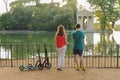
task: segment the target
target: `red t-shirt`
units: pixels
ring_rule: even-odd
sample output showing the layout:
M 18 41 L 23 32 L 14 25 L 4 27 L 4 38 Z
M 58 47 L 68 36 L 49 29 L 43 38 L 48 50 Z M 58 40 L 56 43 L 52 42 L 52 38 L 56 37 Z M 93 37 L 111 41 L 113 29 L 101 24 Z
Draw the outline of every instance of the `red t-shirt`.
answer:
M 65 44 L 66 46 L 65 35 L 61 36 L 59 36 L 57 35 L 56 38 L 56 44 L 57 48 L 60 48 L 64 46 Z

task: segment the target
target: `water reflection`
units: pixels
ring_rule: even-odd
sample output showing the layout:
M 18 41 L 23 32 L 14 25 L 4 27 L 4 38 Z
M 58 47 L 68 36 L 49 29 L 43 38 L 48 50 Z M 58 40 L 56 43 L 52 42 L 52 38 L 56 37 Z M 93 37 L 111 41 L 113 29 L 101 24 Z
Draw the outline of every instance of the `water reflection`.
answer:
M 117 31 L 113 30 L 113 33 L 110 37 L 111 41 L 112 40 L 112 36 L 113 37 L 116 43 L 116 44 L 120 44 L 120 31 Z
M 120 44 L 120 31 L 116 31 L 114 29 L 112 34 L 107 33 L 106 32 L 104 36 L 106 41 L 110 41 L 111 42 L 115 41 L 116 44 Z M 96 44 L 100 43 L 101 38 L 101 34 L 99 33 L 94 33 L 93 36 L 93 43 Z
M 88 54 L 88 53 L 92 53 L 93 56 L 94 53 L 94 55 L 107 56 L 105 55 L 109 56 L 112 55 L 116 56 L 118 52 L 118 46 L 115 44 L 120 44 L 120 34 L 119 36 L 120 32 L 120 31 L 116 31 L 114 30 L 109 32 L 102 31 L 98 33 L 90 33 L 92 34 L 88 33 L 87 34 L 86 36 L 87 40 L 87 45 L 85 45 L 85 51 L 87 52 L 84 52 L 88 55 L 90 55 L 92 54 Z M 94 36 L 91 36 L 92 35 Z M 91 45 L 92 44 L 94 45 Z
M 2 47 L 0 47 L 0 59 L 11 59 L 11 51 L 9 50 L 7 50 Z

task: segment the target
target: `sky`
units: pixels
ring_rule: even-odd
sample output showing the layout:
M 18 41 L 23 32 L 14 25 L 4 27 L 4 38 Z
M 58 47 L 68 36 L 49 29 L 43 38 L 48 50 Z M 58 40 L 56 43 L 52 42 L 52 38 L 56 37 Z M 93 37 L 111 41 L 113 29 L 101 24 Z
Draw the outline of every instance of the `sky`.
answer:
M 78 5 L 81 5 L 87 9 L 89 9 L 90 6 L 89 3 L 86 2 L 86 0 L 76 0 L 78 1 Z M 5 5 L 3 1 L 4 0 L 0 0 L 0 14 L 5 13 L 6 12 Z M 50 0 L 41 0 L 42 3 L 50 3 L 52 1 Z M 63 0 L 52 0 L 55 2 L 61 2 L 59 3 L 63 4 L 62 1 Z M 10 3 L 16 0 L 8 0 L 8 3 Z M 8 7 L 10 10 L 9 4 Z

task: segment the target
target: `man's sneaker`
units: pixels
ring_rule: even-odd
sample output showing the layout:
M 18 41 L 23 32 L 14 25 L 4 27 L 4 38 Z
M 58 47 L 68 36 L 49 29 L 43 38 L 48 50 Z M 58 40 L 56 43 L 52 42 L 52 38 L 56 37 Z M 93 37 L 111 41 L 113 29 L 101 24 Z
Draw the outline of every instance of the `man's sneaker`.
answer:
M 86 71 L 85 67 L 84 69 L 83 67 L 83 71 Z
M 76 67 L 76 70 L 79 71 L 80 69 L 80 67 Z
M 86 71 L 85 66 L 83 64 L 82 67 L 83 71 Z

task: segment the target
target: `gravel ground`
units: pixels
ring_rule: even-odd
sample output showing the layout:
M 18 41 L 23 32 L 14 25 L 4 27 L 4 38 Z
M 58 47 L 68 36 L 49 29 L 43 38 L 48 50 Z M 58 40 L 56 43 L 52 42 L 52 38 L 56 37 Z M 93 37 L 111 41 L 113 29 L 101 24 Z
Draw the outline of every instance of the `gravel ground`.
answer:
M 119 80 L 120 78 L 120 69 L 116 68 L 86 68 L 86 71 L 81 71 L 83 70 L 77 71 L 73 68 L 63 68 L 63 71 L 57 71 L 56 68 L 47 69 L 39 70 L 38 69 L 34 70 L 30 70 L 20 71 L 18 67 L 0 67 L 0 80 Z

